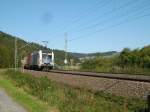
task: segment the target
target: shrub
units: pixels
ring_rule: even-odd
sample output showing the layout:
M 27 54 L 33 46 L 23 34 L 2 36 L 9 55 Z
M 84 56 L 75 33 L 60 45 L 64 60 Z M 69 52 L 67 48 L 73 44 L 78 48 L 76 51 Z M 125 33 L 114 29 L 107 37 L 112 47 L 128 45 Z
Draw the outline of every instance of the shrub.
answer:
M 29 74 L 18 72 L 11 70 L 7 70 L 4 76 L 11 80 L 15 85 L 22 88 L 28 93 L 46 102 L 51 106 L 54 106 L 58 107 L 61 112 L 123 112 L 124 98 L 101 92 L 95 92 L 89 91 L 82 89 L 73 88 L 69 86 L 54 82 L 50 80 L 46 77 L 35 77 Z M 130 111 L 134 111 L 143 107 L 145 107 L 145 101 L 137 99 L 131 99 L 133 98 L 127 99 L 127 101 L 128 106 L 127 109 Z

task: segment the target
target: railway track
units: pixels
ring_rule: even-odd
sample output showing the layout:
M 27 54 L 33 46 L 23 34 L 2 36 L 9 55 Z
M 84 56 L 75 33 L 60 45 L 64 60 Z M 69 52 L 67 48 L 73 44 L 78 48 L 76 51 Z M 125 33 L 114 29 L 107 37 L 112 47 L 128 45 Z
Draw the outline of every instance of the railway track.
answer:
M 29 70 L 25 70 L 25 72 L 29 73 L 36 77 L 39 77 L 46 76 L 50 79 L 57 82 L 69 85 L 74 87 L 88 89 L 88 90 L 101 91 L 117 95 L 122 96 L 141 97 L 145 97 L 150 91 L 150 76 L 136 75 L 117 74 L 99 73 L 83 72 L 71 71 L 53 70 L 52 70 L 48 72 L 39 71 Z
M 112 79 L 126 80 L 131 81 L 146 82 L 150 83 L 150 76 L 140 75 L 134 75 L 122 74 L 118 74 L 104 73 L 100 73 L 90 72 L 86 72 L 72 71 L 57 70 L 52 70 L 48 72 L 57 73 L 72 75 L 86 76 L 91 77 L 105 78 Z

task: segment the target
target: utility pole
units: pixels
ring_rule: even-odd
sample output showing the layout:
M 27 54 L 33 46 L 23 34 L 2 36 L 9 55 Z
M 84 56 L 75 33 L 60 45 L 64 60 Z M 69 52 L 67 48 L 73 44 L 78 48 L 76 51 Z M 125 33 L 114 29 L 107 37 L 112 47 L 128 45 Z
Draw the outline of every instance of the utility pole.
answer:
M 67 51 L 67 46 L 68 48 L 67 43 L 68 45 L 67 33 L 65 33 L 65 47 L 64 45 L 65 51 L 65 55 L 64 64 L 67 64 L 68 63 L 67 58 L 68 58 Z
M 18 59 L 17 55 L 18 57 L 17 52 L 17 37 L 15 37 L 15 58 L 14 56 L 15 63 L 14 61 L 15 66 L 15 70 L 17 70 L 18 64 Z
M 22 51 L 24 52 L 20 52 L 20 58 L 21 62 L 22 72 L 24 72 L 24 65 L 26 61 L 24 60 L 23 59 L 23 54 L 26 52 Z M 24 45 L 25 46 L 20 47 L 17 49 L 17 53 L 16 54 L 21 50 L 26 47 L 30 45 L 32 43 L 28 43 Z M 17 64 L 18 62 L 18 57 L 17 59 Z M 17 47 L 17 44 L 16 45 Z M 24 57 L 24 59 L 25 59 L 25 58 Z

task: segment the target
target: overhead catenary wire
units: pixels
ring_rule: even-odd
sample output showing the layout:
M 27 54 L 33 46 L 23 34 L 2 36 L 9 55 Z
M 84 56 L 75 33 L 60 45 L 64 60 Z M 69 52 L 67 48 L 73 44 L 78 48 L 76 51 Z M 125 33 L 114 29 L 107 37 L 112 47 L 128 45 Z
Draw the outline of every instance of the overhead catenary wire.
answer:
M 100 32 L 113 28 L 125 23 L 130 22 L 134 20 L 135 20 L 145 17 L 150 16 L 150 13 L 146 14 L 138 16 L 137 16 L 131 19 L 132 18 L 128 19 L 127 19 L 115 24 L 107 26 L 107 27 L 97 30 L 91 33 L 89 33 L 85 35 L 79 36 L 80 37 L 70 39 L 69 42 L 71 42 L 79 39 L 86 38 L 88 38 L 86 36 L 88 35 L 89 36 L 94 34 Z
M 74 22 L 78 22 L 83 18 L 87 16 L 85 15 L 88 15 L 92 12 L 98 9 L 97 8 L 99 8 L 99 9 L 102 8 L 112 2 L 112 0 L 102 0 L 102 2 L 100 2 L 96 5 L 98 5 L 98 7 L 95 6 L 88 9 L 87 10 L 87 11 L 86 11 L 75 19 L 76 20 L 71 21 L 74 23 Z M 90 11 L 88 11 L 89 9 Z M 92 9 L 93 10 L 91 10 L 91 9 Z
M 126 12 L 127 13 L 127 15 L 126 14 L 124 14 L 119 17 L 119 16 L 117 17 L 118 21 L 120 21 L 124 19 L 123 17 L 126 17 L 128 19 L 128 18 L 132 18 L 133 15 L 134 14 L 134 16 L 137 16 L 138 14 L 143 13 L 144 11 L 147 11 L 148 9 L 150 9 L 150 7 L 147 8 L 147 7 L 145 7 L 142 10 L 137 10 L 135 9 L 135 11 L 134 12 L 131 12 L 131 11 Z M 111 23 L 111 21 L 113 21 L 113 18 L 111 18 L 100 23 L 98 23 L 92 26 L 90 26 L 87 28 L 80 31 L 78 31 L 78 34 L 79 32 L 83 32 L 84 30 L 91 30 L 91 29 L 95 29 L 96 28 L 96 26 L 100 26 L 102 27 L 108 24 L 109 25 L 108 23 Z M 128 16 L 128 17 L 125 16 Z M 135 13 L 135 12 L 137 12 Z M 132 14 L 132 13 L 134 13 Z M 120 18 L 120 17 L 122 17 Z M 115 20 L 114 20 L 115 21 Z
M 69 28 L 69 31 L 71 29 L 70 27 L 73 27 L 73 24 L 75 24 L 75 23 L 79 23 L 80 21 L 83 21 L 83 18 L 86 18 L 88 16 L 94 13 L 96 13 L 96 11 L 108 5 L 112 2 L 112 0 L 105 0 L 105 2 L 104 3 L 101 3 L 102 5 L 99 6 L 99 7 L 91 7 L 92 10 L 86 12 L 86 11 L 83 14 L 80 14 L 80 16 L 76 19 L 70 22 L 70 25 L 66 25 L 65 29 L 62 30 L 67 30 L 68 31 L 67 28 Z M 72 23 L 74 23 L 72 24 Z M 92 8 L 93 8 L 93 9 Z
M 109 11 L 109 13 L 107 12 L 108 13 L 104 13 L 107 14 L 103 16 L 103 18 L 106 18 L 106 20 L 97 22 L 96 20 L 96 22 L 94 21 L 91 23 L 95 22 L 95 24 L 90 25 L 91 24 L 87 24 L 90 26 L 85 27 L 84 29 L 79 32 L 82 32 L 84 30 L 89 30 L 93 28 L 97 29 L 96 28 L 96 26 L 98 26 L 102 24 L 105 25 L 110 22 L 109 19 L 108 20 L 106 16 L 107 15 L 109 15 L 116 12 L 118 11 L 118 12 L 122 10 L 120 9 L 126 8 L 133 5 L 133 4 L 130 3 L 134 3 L 134 5 L 136 5 L 136 3 L 139 3 L 137 2 L 141 0 L 136 0 L 134 2 L 132 1 L 127 2 L 124 4 L 123 4 L 115 9 L 115 11 L 112 11 L 112 13 Z M 107 26 L 104 28 L 99 29 L 93 32 L 89 32 L 86 34 L 80 35 L 82 36 L 78 36 L 75 38 L 71 38 L 73 39 L 67 40 L 70 42 L 76 40 L 78 40 L 80 38 L 86 38 L 83 36 L 89 35 L 87 36 L 92 35 L 94 35 L 91 33 L 96 33 L 109 29 L 111 26 L 111 29 L 113 25 L 114 28 L 114 26 L 118 26 L 119 23 L 124 24 L 121 22 L 117 23 L 115 23 L 115 24 Z M 119 20 L 120 18 L 125 17 L 127 16 L 125 15 L 127 13 L 129 16 L 130 12 L 131 14 L 138 11 L 135 10 L 138 9 L 139 8 L 138 12 L 140 10 L 142 10 L 140 8 L 144 7 L 142 6 L 136 8 L 136 6 L 135 6 L 133 11 L 131 10 L 132 11 L 128 10 L 126 13 L 125 11 L 125 14 L 118 15 L 113 16 L 111 19 L 112 21 L 113 19 L 114 16 L 114 18 L 114 20 L 117 16 Z M 128 20 L 129 21 L 127 17 L 127 20 L 123 20 L 123 21 L 127 21 Z M 142 2 L 141 4 L 143 4 Z M 77 33 L 79 33 L 78 31 Z M 116 24 L 118 25 L 115 25 Z
M 80 13 L 81 14 L 71 18 L 71 21 L 63 26 L 62 27 L 60 30 L 61 31 L 64 33 L 67 29 L 68 28 L 71 26 L 73 26 L 73 24 L 79 22 L 80 21 L 88 15 L 92 13 L 94 12 L 92 11 L 96 11 L 96 10 L 104 7 L 113 1 L 111 0 L 101 0 L 103 1 L 98 1 L 98 3 L 97 4 L 86 9 L 84 12 Z M 95 6 L 98 5 L 97 7 Z
M 94 21 L 95 19 L 101 20 L 101 18 L 106 18 L 106 15 L 111 15 L 111 14 L 121 10 L 121 9 L 126 8 L 132 5 L 134 5 L 139 1 L 141 0 L 129 0 L 129 1 L 124 4 L 123 4 L 120 6 L 116 8 L 115 7 L 115 11 L 113 10 L 108 11 L 102 14 L 95 18 L 94 19 L 92 22 L 92 23 L 96 21 Z M 69 32 L 71 29 L 70 27 Z M 79 26 L 78 29 L 80 28 Z M 95 24 L 97 24 L 96 22 Z M 82 26 L 84 26 L 83 24 Z M 100 19 L 98 19 L 98 18 L 99 18 Z M 88 25 L 88 27 L 89 27 L 89 26 Z M 68 31 L 67 30 L 67 32 L 68 32 Z M 80 30 L 80 32 L 81 32 L 81 31 Z M 79 32 L 78 31 L 78 33 L 79 33 Z M 56 38 L 55 37 L 55 39 L 56 39 Z
M 95 5 L 88 8 L 82 13 L 81 12 L 80 16 L 78 15 L 74 17 L 71 18 L 71 21 L 66 24 L 60 28 L 58 28 L 59 30 L 58 31 L 63 33 L 67 31 L 68 28 L 71 29 L 68 27 L 73 26 L 74 23 L 77 23 L 83 19 L 81 18 L 87 17 L 85 16 L 91 13 L 95 10 L 95 11 L 99 8 L 105 7 L 107 5 L 113 1 L 111 0 L 104 0 L 106 1 L 101 0 L 103 1 L 98 1 L 96 5 L 98 5 L 96 8 Z M 55 37 L 54 41 L 55 39 L 56 41 L 57 36 L 58 38 L 57 34 L 51 36 Z
M 69 31 L 73 29 L 69 27 L 73 27 L 74 24 L 79 23 L 79 21 L 80 21 L 84 18 L 88 16 L 86 16 L 87 14 L 90 15 L 93 13 L 97 13 L 95 12 L 97 11 L 93 12 L 93 10 L 86 12 L 86 10 L 84 15 L 84 13 L 76 19 L 73 19 L 69 24 L 64 26 L 62 30 L 64 31 L 62 32 L 67 32 L 65 31 L 69 32 Z M 114 13 L 114 8 L 113 10 L 106 12 L 102 14 L 93 20 L 92 20 L 92 22 L 98 19 L 101 17 L 104 17 L 106 15 L 112 14 L 113 11 Z M 99 7 L 99 9 L 100 9 L 106 6 L 112 2 L 114 0 L 109 0 L 105 3 L 101 5 L 103 6 Z M 116 9 L 115 10 L 123 8 L 129 5 L 132 5 L 129 3 L 134 3 L 134 1 L 130 2 L 132 1 L 128 2 L 120 7 Z M 98 10 L 96 7 L 93 7 L 96 11 L 96 8 Z M 88 21 L 86 24 L 90 22 L 91 22 L 91 21 Z M 69 30 L 66 29 L 69 28 Z M 139 0 L 134 0 L 137 1 Z M 92 9 L 92 7 L 90 8 Z
M 84 30 L 94 28 L 97 26 L 106 24 L 106 23 L 110 22 L 115 19 L 116 20 L 120 19 L 121 18 L 126 17 L 131 14 L 134 14 L 136 12 L 141 11 L 141 9 L 145 9 L 144 10 L 148 7 L 145 7 L 150 5 L 148 4 L 145 5 L 140 7 L 136 7 L 135 5 L 134 9 L 130 10 L 132 9 L 127 10 L 125 13 L 121 13 L 120 15 L 114 15 L 110 18 L 106 18 L 105 20 L 97 22 L 94 24 L 90 25 L 90 24 L 87 26 L 83 28 L 79 29 L 78 28 L 78 33 Z
M 120 6 L 116 8 L 114 9 L 116 10 L 113 9 L 109 11 L 107 11 L 101 14 L 95 18 L 91 20 L 87 21 L 86 20 L 85 26 L 87 23 L 87 26 L 90 22 L 91 24 L 91 21 L 96 23 L 98 19 L 99 20 L 102 20 L 100 19 L 105 18 L 109 15 L 113 15 L 111 14 L 118 12 L 116 11 L 120 11 L 120 10 L 128 7 L 134 5 L 138 3 L 138 1 L 141 1 L 139 0 L 134 0 L 130 1 L 130 0 L 129 1 L 124 4 L 123 4 Z M 84 26 L 80 24 L 81 25 L 77 26 L 78 28 Z M 67 30 L 69 31 L 72 29 Z M 76 28 L 75 26 L 74 28 Z M 136 2 L 136 3 L 135 4 L 135 2 Z

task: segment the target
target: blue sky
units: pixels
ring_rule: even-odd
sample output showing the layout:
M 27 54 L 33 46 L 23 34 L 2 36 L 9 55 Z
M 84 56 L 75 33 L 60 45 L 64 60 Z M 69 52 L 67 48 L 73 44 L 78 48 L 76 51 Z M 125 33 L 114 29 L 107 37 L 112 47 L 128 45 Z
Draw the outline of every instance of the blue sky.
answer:
M 65 32 L 67 32 L 68 44 L 68 51 L 73 52 L 101 52 L 113 50 L 120 51 L 124 48 L 128 47 L 132 49 L 136 48 L 140 48 L 150 44 L 150 0 L 0 0 L 0 30 L 7 33 L 17 36 L 25 40 L 32 42 L 36 42 L 41 44 L 43 40 L 49 41 L 48 47 L 63 50 L 64 46 Z

